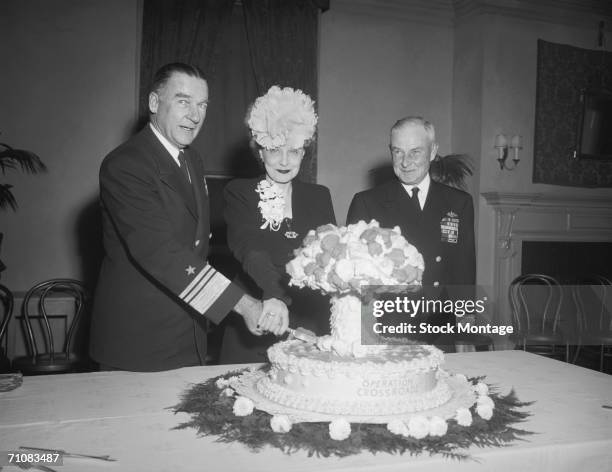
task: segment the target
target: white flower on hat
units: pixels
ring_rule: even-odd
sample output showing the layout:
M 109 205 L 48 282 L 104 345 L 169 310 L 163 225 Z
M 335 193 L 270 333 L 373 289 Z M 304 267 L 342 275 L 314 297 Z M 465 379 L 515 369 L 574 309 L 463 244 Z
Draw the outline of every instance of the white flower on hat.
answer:
M 300 90 L 294 89 L 289 87 L 281 88 L 275 85 L 270 88 L 266 94 L 256 99 L 247 115 L 247 124 L 256 142 L 265 149 L 274 149 L 287 144 L 292 148 L 302 148 L 314 135 L 318 118 L 315 112 L 313 100 Z

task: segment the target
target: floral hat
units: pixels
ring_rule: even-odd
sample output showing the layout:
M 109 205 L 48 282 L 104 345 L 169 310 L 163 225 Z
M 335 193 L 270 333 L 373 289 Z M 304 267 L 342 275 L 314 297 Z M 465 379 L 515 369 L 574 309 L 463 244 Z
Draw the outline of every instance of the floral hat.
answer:
M 288 87 L 282 88 L 273 85 L 264 96 L 258 97 L 247 114 L 247 123 L 256 142 L 265 149 L 274 149 L 286 144 L 293 148 L 302 148 L 314 135 L 318 118 L 315 112 L 313 100 L 306 94 L 299 90 Z

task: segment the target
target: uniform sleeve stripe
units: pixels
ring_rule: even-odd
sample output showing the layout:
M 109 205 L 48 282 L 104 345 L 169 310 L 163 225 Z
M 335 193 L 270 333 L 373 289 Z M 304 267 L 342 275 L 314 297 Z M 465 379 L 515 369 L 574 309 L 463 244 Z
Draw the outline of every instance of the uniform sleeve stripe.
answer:
M 212 267 L 207 264 L 194 278 L 183 291 L 179 296 L 183 301 L 197 284 L 198 285 L 203 277 L 207 275 L 207 273 L 211 271 Z
M 191 291 L 182 298 L 186 303 L 190 304 L 191 302 L 208 283 L 211 278 L 215 275 L 216 271 L 214 269 L 207 272 L 205 276 L 201 278 L 197 285 L 193 287 Z
M 221 274 L 217 272 L 213 276 L 189 303 L 192 307 L 201 313 L 205 313 L 210 307 L 221 295 L 230 284 L 231 282 Z

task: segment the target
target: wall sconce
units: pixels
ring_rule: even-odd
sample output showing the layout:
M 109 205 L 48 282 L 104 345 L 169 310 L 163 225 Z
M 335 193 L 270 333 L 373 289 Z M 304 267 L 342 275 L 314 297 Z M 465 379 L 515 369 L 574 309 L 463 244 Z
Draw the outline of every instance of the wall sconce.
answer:
M 513 170 L 516 168 L 520 160 L 519 155 L 519 150 L 522 149 L 521 135 L 514 135 L 510 141 L 510 145 L 508 145 L 508 140 L 504 134 L 498 134 L 495 139 L 495 143 L 494 147 L 497 149 L 498 153 L 497 161 L 499 161 L 500 169 Z M 512 160 L 514 164 L 511 168 L 506 165 L 509 147 L 513 150 L 513 155 Z

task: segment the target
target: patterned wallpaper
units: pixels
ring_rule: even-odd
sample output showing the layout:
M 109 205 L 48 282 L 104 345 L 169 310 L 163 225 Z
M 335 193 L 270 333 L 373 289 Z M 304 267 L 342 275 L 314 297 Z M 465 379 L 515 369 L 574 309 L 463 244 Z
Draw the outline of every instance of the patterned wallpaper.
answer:
M 573 155 L 576 148 L 582 107 L 581 96 L 583 90 L 601 89 L 612 91 L 612 52 L 601 50 L 590 50 L 538 40 L 536 115 L 535 126 L 533 182 L 557 185 L 581 187 L 612 187 L 612 161 L 573 159 Z

